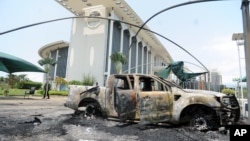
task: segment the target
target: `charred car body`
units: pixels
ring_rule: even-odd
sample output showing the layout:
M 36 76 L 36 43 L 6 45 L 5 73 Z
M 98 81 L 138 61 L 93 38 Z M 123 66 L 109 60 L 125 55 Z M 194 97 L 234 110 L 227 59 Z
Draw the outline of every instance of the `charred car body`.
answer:
M 73 85 L 69 86 L 69 91 L 68 98 L 66 101 L 65 106 L 71 108 L 77 112 L 80 107 L 85 107 L 86 114 L 91 115 L 97 115 L 105 117 L 113 117 L 118 118 L 122 121 L 130 120 L 134 121 L 138 120 L 140 124 L 148 124 L 165 123 L 172 124 L 189 123 L 193 127 L 200 130 L 204 130 L 221 126 L 230 125 L 235 123 L 239 120 L 240 112 L 239 104 L 234 95 L 228 95 L 216 92 L 199 90 L 193 90 L 183 89 L 174 83 L 160 78 L 154 75 L 134 74 L 115 74 L 108 77 L 105 87 L 99 87 L 81 86 Z

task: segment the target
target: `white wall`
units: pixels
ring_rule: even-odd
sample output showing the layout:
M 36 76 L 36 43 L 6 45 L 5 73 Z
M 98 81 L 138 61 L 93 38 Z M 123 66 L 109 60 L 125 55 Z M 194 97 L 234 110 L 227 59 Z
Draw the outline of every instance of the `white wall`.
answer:
M 77 80 L 82 81 L 84 75 L 88 75 L 89 74 L 94 76 L 99 84 L 102 84 L 103 80 L 103 76 L 105 61 L 104 63 L 105 57 L 105 52 L 107 44 L 107 24 L 108 24 L 107 20 L 102 20 L 99 26 L 94 28 L 91 28 L 87 26 L 87 19 L 74 19 L 73 21 L 72 28 L 71 39 L 69 47 L 69 54 L 67 72 L 67 78 L 69 81 L 72 80 Z M 97 8 L 106 16 L 106 12 L 104 7 L 93 7 L 94 9 Z M 85 14 L 88 14 L 88 10 L 91 10 L 89 9 L 88 8 L 86 12 L 85 10 Z

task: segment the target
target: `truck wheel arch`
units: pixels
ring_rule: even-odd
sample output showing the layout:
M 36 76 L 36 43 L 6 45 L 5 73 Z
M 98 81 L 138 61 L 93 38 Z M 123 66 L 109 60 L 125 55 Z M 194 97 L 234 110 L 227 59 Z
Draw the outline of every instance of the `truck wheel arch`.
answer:
M 216 125 L 217 127 L 219 123 L 219 119 L 217 119 L 217 115 L 216 111 L 212 108 L 205 105 L 199 104 L 193 104 L 188 106 L 183 109 L 180 115 L 180 123 L 190 123 L 198 114 L 201 117 L 205 117 L 208 123 L 207 123 L 210 128 L 216 128 Z
M 78 107 L 86 107 L 85 113 L 86 111 L 87 113 L 90 109 L 87 108 L 93 108 L 90 110 L 95 110 L 95 115 L 99 116 L 103 116 L 104 114 L 102 109 L 98 101 L 92 98 L 84 98 L 86 99 L 82 99 L 79 104 Z

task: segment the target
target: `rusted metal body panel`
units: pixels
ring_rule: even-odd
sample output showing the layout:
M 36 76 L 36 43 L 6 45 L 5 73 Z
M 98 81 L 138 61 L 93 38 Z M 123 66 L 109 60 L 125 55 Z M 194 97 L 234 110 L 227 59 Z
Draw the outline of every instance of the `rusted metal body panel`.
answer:
M 171 119 L 173 107 L 173 103 L 169 101 L 171 101 L 171 97 L 165 92 L 153 92 L 151 93 L 155 93 L 151 95 L 150 93 L 152 92 L 144 92 L 145 93 L 140 93 L 140 119 L 142 124 L 155 123 L 168 121 Z
M 136 117 L 136 105 L 137 105 L 135 92 L 131 90 L 115 90 L 117 91 L 116 94 L 117 94 L 115 106 L 118 113 L 118 117 L 122 120 L 131 119 L 135 119 Z
M 86 86 L 70 85 L 69 86 L 68 96 L 66 101 L 64 105 L 67 107 L 68 107 L 74 110 L 78 110 L 79 107 L 78 107 L 81 100 L 80 95 L 80 93 L 87 90 L 89 88 Z
M 78 110 L 78 107 L 85 106 L 91 103 L 97 103 L 100 107 L 101 111 L 108 117 L 118 117 L 121 121 L 130 120 L 139 120 L 141 124 L 149 124 L 163 122 L 176 124 L 181 123 L 183 119 L 187 118 L 188 121 L 197 111 L 209 111 L 213 117 L 220 119 L 220 124 L 226 124 L 230 122 L 228 120 L 237 122 L 239 117 L 239 106 L 232 96 L 227 98 L 225 94 L 207 91 L 186 90 L 179 87 L 173 83 L 159 78 L 153 75 L 131 74 L 122 74 L 118 75 L 111 75 L 107 80 L 105 87 L 79 86 L 70 86 L 69 91 L 69 95 L 65 105 L 66 106 L 74 110 Z
M 181 97 L 174 101 L 173 106 L 173 112 L 171 121 L 175 123 L 178 123 L 180 119 L 180 115 L 183 110 L 188 106 L 196 104 L 203 105 L 210 107 L 221 107 L 221 105 L 214 97 L 214 95 L 209 95 L 203 96 L 205 95 L 191 93 L 187 93 L 183 91 L 178 90 L 180 89 L 173 88 L 172 91 L 173 94 L 178 95 Z

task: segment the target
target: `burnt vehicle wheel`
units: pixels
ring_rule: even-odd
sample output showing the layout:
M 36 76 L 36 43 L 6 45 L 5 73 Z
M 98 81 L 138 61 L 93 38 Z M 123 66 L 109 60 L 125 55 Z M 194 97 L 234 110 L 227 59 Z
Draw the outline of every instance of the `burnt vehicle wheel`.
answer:
M 80 115 L 84 113 L 84 111 L 78 110 L 77 109 L 74 113 L 74 115 Z
M 86 105 L 85 113 L 87 117 L 88 116 L 90 117 L 93 116 L 102 117 L 102 113 L 99 105 L 95 103 L 90 103 Z
M 218 128 L 220 124 L 219 119 L 217 116 L 216 111 L 208 107 L 201 105 L 192 105 L 194 106 L 190 106 L 186 108 L 185 108 L 181 114 L 181 122 L 189 124 L 189 127 L 194 130 L 205 131 L 210 130 L 214 130 Z
M 191 128 L 197 130 L 201 131 L 214 130 L 218 129 L 220 124 L 219 125 L 219 121 L 218 118 L 215 117 L 217 116 L 212 113 L 206 114 L 203 112 L 197 112 L 199 113 L 195 114 L 194 115 L 191 119 L 189 123 Z
M 193 129 L 201 131 L 205 131 L 210 129 L 209 122 L 202 114 L 197 114 L 193 116 L 190 121 L 190 127 Z

